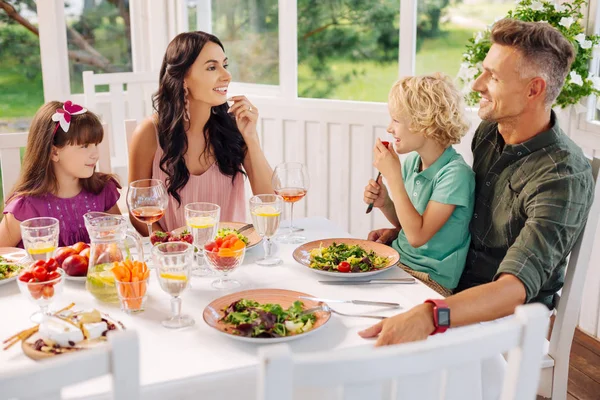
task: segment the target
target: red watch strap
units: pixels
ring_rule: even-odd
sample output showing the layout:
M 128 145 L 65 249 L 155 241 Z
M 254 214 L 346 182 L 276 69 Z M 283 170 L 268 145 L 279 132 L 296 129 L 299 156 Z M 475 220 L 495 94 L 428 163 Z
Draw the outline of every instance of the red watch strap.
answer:
M 439 318 L 438 309 L 445 309 L 449 311 L 449 307 L 445 300 L 441 299 L 429 299 L 424 302 L 433 304 L 433 315 L 435 330 L 430 334 L 432 335 L 445 332 L 448 329 L 450 320 L 448 320 L 448 325 L 439 325 Z

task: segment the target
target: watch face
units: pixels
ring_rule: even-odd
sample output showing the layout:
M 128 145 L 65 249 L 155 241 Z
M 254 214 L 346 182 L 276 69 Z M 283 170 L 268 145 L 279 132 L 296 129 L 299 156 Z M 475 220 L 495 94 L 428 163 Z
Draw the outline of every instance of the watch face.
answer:
M 438 309 L 438 326 L 449 326 L 450 324 L 450 310 L 448 309 Z

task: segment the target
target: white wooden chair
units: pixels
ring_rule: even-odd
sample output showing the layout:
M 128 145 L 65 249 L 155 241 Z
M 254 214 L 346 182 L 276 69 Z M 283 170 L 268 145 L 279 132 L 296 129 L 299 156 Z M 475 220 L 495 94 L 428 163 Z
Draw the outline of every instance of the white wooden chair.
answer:
M 103 121 L 108 124 L 110 135 L 110 150 L 113 157 L 112 164 L 113 168 L 127 168 L 127 148 L 125 140 L 126 136 L 123 126 L 123 122 L 127 117 L 140 121 L 152 113 L 152 94 L 158 89 L 159 72 L 139 72 L 96 74 L 91 71 L 84 71 L 83 76 L 84 102 L 85 107 L 100 115 Z M 109 93 L 97 93 L 97 86 L 109 85 Z M 126 171 L 116 171 L 122 174 Z
M 0 134 L 0 165 L 2 173 L 2 192 L 4 201 L 6 201 L 8 196 L 19 178 L 21 167 L 20 149 L 26 146 L 27 140 L 28 132 L 21 132 L 19 133 L 4 133 Z
M 555 400 L 567 400 L 567 389 L 570 353 L 575 329 L 578 322 L 584 285 L 588 269 L 592 261 L 591 256 L 600 214 L 600 186 L 598 182 L 598 175 L 600 168 L 600 158 L 594 158 L 591 162 L 595 185 L 594 199 L 585 228 L 575 245 L 570 255 L 565 277 L 565 281 L 556 312 L 556 318 L 554 323 L 547 353 L 542 361 L 542 370 L 538 395 Z
M 472 371 L 479 370 L 482 361 L 508 353 L 508 364 L 504 377 L 501 400 L 530 400 L 535 397 L 540 371 L 539 366 L 543 352 L 543 344 L 548 325 L 548 309 L 540 304 L 531 304 L 517 307 L 514 317 L 494 324 L 479 326 L 475 329 L 455 330 L 429 340 L 377 349 L 365 348 L 363 352 L 292 355 L 287 345 L 264 347 L 259 350 L 260 358 L 258 385 L 258 400 L 291 400 L 295 390 L 308 388 L 321 389 L 336 388 L 339 399 L 406 399 L 410 400 L 451 399 L 469 400 L 482 398 L 481 384 L 475 381 Z
M 23 400 L 36 399 L 55 400 L 60 398 L 61 388 L 105 375 L 112 375 L 112 399 L 117 400 L 136 400 L 140 398 L 139 357 L 138 338 L 135 331 L 128 330 L 108 334 L 108 345 L 103 347 L 55 357 L 32 365 L 6 372 L 0 375 L 0 400 L 16 399 Z

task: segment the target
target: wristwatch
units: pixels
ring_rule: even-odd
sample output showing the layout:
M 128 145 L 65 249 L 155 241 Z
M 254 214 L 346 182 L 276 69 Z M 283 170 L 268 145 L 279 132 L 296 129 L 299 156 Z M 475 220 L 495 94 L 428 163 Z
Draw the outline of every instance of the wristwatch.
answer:
M 432 335 L 445 332 L 450 326 L 450 309 L 447 303 L 442 299 L 429 299 L 424 302 L 433 304 L 433 314 L 435 329 L 431 334 Z

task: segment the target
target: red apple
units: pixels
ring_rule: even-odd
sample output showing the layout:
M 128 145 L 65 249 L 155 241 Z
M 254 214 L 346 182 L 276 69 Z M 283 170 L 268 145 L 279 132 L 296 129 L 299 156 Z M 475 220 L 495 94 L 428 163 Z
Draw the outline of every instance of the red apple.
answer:
M 76 251 L 76 253 L 80 254 L 84 249 L 89 248 L 89 245 L 83 242 L 78 242 L 70 246 L 71 247 Z
M 89 246 L 82 251 L 78 254 L 84 257 L 88 260 L 88 264 L 89 262 L 90 254 L 90 250 Z
M 75 255 L 71 255 L 64 260 L 62 267 L 64 269 L 65 273 L 71 276 L 83 276 L 87 275 L 88 266 L 88 262 L 86 258 L 78 254 L 73 254 Z
M 72 255 L 78 254 L 77 253 L 74 248 L 68 247 L 61 247 L 56 250 L 55 257 L 54 257 L 58 263 L 61 268 L 65 259 Z

